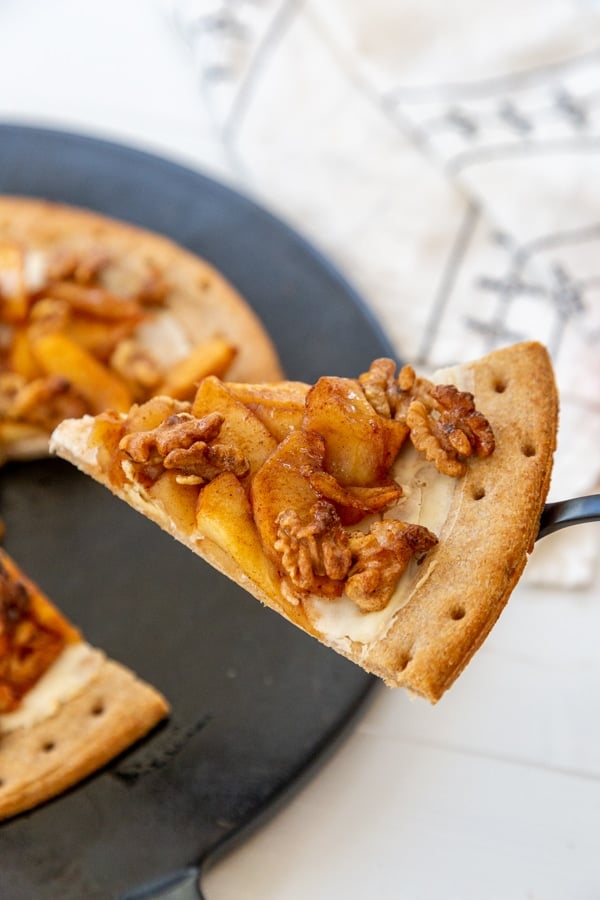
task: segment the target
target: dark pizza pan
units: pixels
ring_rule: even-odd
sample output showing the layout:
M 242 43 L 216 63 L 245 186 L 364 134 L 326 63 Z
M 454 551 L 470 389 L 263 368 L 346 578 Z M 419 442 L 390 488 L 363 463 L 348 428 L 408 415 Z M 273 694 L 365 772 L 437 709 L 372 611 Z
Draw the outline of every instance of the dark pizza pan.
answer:
M 129 896 L 198 897 L 197 872 L 292 792 L 344 735 L 373 688 L 373 679 L 260 605 L 119 500 L 60 460 L 7 465 L 0 472 L 0 513 L 7 528 L 6 549 L 82 629 L 89 641 L 134 669 L 166 695 L 174 708 L 170 721 L 96 775 L 59 798 L 0 826 L 0 897 L 4 900 L 104 900 Z M 288 378 L 311 381 L 321 374 L 357 375 L 376 357 L 393 353 L 370 313 L 340 274 L 301 237 L 251 200 L 198 173 L 152 155 L 88 137 L 28 127 L 0 125 L 0 191 L 79 205 L 161 232 L 204 257 L 222 270 L 259 314 L 277 345 Z

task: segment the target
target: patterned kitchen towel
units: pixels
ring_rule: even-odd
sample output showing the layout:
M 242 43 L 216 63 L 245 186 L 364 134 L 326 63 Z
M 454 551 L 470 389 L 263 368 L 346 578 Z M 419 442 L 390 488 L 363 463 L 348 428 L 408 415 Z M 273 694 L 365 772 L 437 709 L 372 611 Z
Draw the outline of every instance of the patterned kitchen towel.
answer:
M 544 341 L 552 353 L 561 395 L 561 426 L 551 496 L 552 500 L 600 489 L 600 39 L 600 4 L 551 0 L 455 0 L 451 8 L 434 0 L 320 0 L 171 0 L 169 13 L 191 54 L 194 71 L 220 137 L 224 163 L 231 179 L 297 226 L 338 264 L 374 309 L 402 360 L 433 368 L 478 356 L 494 347 L 526 338 Z M 553 536 L 538 546 L 525 575 L 529 583 L 578 587 L 591 583 L 600 544 L 598 529 L 590 526 Z

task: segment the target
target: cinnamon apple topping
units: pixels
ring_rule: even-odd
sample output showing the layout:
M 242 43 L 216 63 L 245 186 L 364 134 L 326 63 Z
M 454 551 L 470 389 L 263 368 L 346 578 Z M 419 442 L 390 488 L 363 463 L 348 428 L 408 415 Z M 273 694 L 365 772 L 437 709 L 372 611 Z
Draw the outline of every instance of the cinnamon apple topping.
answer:
M 288 601 L 296 605 L 311 597 L 333 601 L 345 594 L 363 614 L 385 609 L 410 561 L 418 561 L 438 543 L 438 537 L 422 525 L 400 521 L 403 487 L 392 478 L 392 468 L 407 442 L 445 476 L 461 477 L 471 456 L 488 456 L 494 451 L 494 436 L 487 419 L 475 408 L 473 396 L 450 385 L 435 385 L 406 366 L 396 375 L 393 360 L 379 359 L 358 379 L 325 377 L 311 387 L 299 383 L 258 386 L 228 386 L 213 376 L 202 381 L 192 404 L 159 396 L 133 408 L 127 416 L 104 415 L 96 418 L 96 444 L 114 447 L 113 471 L 120 468 L 163 502 L 170 515 L 179 508 L 181 522 L 187 522 L 192 540 L 196 529 L 224 548 L 252 578 L 264 579 L 265 591 L 275 578 Z
M 61 653 L 66 643 L 79 640 L 79 633 L 62 618 L 51 605 L 32 593 L 27 583 L 17 577 L 9 560 L 4 554 L 0 553 L 0 715 L 15 710 L 23 697 Z
M 145 346 L 141 328 L 159 316 L 169 297 L 168 277 L 150 261 L 133 264 L 108 252 L 102 245 L 60 246 L 48 252 L 9 241 L 0 241 L 0 443 L 27 437 L 33 428 L 48 433 L 64 418 L 111 409 L 126 412 L 134 401 L 143 402 L 158 393 L 190 400 L 200 379 L 211 373 L 224 374 L 236 355 L 236 348 L 219 337 L 188 348 L 188 355 L 165 367 L 156 353 Z
M 166 470 L 176 470 L 176 481 L 182 484 L 203 484 L 210 481 L 222 472 L 229 471 L 240 477 L 248 473 L 249 464 L 236 447 L 216 442 L 223 422 L 223 416 L 216 411 L 198 419 L 187 412 L 181 412 L 171 416 L 153 430 L 127 434 L 121 440 L 119 446 L 134 462 L 144 467 L 161 465 Z

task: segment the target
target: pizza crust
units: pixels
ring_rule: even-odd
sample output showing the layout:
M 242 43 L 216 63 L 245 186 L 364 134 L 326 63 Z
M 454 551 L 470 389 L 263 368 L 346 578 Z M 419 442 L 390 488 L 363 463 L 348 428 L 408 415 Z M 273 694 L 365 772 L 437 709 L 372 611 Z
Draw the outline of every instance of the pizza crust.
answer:
M 423 575 L 413 594 L 395 618 L 386 635 L 367 649 L 352 647 L 350 656 L 393 686 L 404 686 L 434 702 L 447 690 L 483 642 L 500 615 L 522 573 L 537 536 L 541 515 L 549 488 L 558 421 L 558 400 L 551 362 L 545 348 L 536 343 L 527 343 L 497 351 L 463 369 L 472 379 L 477 406 L 494 427 L 496 450 L 489 458 L 470 460 L 466 475 L 459 481 L 447 522 L 437 547 L 426 556 Z
M 182 330 L 192 345 L 215 337 L 223 337 L 237 348 L 237 355 L 226 375 L 232 380 L 250 382 L 276 380 L 283 376 L 276 351 L 262 323 L 231 283 L 209 263 L 164 237 L 144 229 L 86 210 L 40 200 L 18 197 L 0 196 L 0 242 L 5 240 L 21 242 L 26 247 L 44 251 L 58 246 L 82 250 L 100 245 L 117 258 L 127 259 L 132 265 L 153 261 L 167 275 L 170 291 L 164 308 Z M 2 459 L 26 459 L 46 455 L 48 448 L 48 435 L 41 430 L 25 437 L 7 438 L 1 447 Z
M 0 820 L 29 809 L 59 794 L 99 769 L 151 730 L 169 711 L 168 704 L 158 691 L 139 679 L 126 667 L 112 660 L 105 659 L 95 677 L 77 694 L 60 707 L 55 714 L 29 728 L 23 727 L 0 736 Z
M 424 557 L 418 581 L 383 633 L 367 643 L 327 637 L 311 622 L 301 604 L 292 605 L 275 586 L 270 593 L 252 581 L 223 550 L 201 533 L 186 535 L 161 507 L 151 501 L 139 486 L 115 487 L 97 462 L 97 450 L 88 444 L 93 418 L 64 421 L 54 432 L 51 449 L 103 484 L 265 604 L 392 686 L 401 686 L 435 703 L 455 680 L 486 637 L 504 607 L 523 570 L 534 543 L 550 481 L 557 426 L 558 400 L 550 358 L 542 345 L 530 341 L 493 352 L 481 360 L 456 368 L 459 377 L 471 381 L 477 407 L 493 426 L 497 446 L 491 457 L 470 459 L 465 476 L 459 479 L 438 545 Z

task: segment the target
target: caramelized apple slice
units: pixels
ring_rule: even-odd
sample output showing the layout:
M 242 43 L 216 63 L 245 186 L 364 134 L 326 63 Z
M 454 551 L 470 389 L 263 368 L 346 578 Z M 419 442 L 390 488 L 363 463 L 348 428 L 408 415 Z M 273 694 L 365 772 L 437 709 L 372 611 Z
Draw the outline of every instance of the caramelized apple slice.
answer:
M 265 555 L 252 514 L 251 506 L 243 486 L 233 473 L 224 473 L 203 487 L 199 494 L 196 513 L 196 522 L 199 530 L 233 558 L 246 575 L 268 595 L 272 596 L 278 593 L 278 581 L 276 569 Z
M 193 534 L 196 527 L 196 509 L 199 492 L 199 486 L 195 485 L 177 483 L 177 471 L 164 471 L 157 480 L 148 487 L 148 494 L 160 505 L 175 527 L 187 535 Z
M 32 345 L 33 354 L 41 369 L 48 375 L 57 375 L 66 379 L 85 398 L 91 411 L 96 414 L 108 409 L 127 411 L 131 406 L 132 398 L 128 388 L 118 376 L 111 372 L 89 353 L 65 335 L 60 333 L 48 333 L 40 336 L 33 340 Z
M 23 376 L 26 380 L 31 380 L 41 375 L 42 371 L 36 360 L 32 350 L 29 336 L 26 328 L 22 327 L 15 329 L 13 336 L 12 343 L 9 356 L 11 369 L 16 373 Z
M 265 548 L 273 548 L 278 536 L 277 520 L 280 514 L 288 509 L 294 509 L 301 518 L 308 517 L 310 510 L 321 497 L 310 483 L 309 474 L 322 466 L 325 451 L 323 439 L 313 432 L 294 431 L 278 445 L 255 476 L 251 484 L 251 502 L 256 524 Z
M 325 468 L 341 485 L 372 486 L 384 481 L 409 430 L 404 424 L 378 415 L 366 398 L 358 382 L 354 380 L 335 377 L 322 377 L 307 394 L 303 428 L 322 435 L 326 444 Z
M 258 471 L 268 456 L 275 450 L 277 443 L 275 439 L 255 415 L 243 403 L 236 399 L 219 379 L 210 375 L 202 381 L 192 405 L 192 415 L 201 418 L 212 412 L 219 412 L 224 418 L 219 437 L 220 443 L 233 445 L 248 461 L 250 468 L 249 473 L 251 477 Z
M 278 442 L 282 441 L 292 430 L 297 430 L 301 429 L 309 385 L 301 382 L 285 382 L 280 384 L 276 383 L 253 385 L 228 383 L 227 387 L 234 396 L 243 403 L 256 415 Z
M 125 423 L 127 432 L 136 432 L 151 431 L 156 428 L 169 417 L 180 412 L 189 412 L 190 408 L 189 403 L 178 401 L 171 397 L 157 396 L 138 406 L 133 406 L 130 411 Z
M 356 524 L 366 516 L 380 511 L 391 504 L 399 500 L 403 493 L 402 487 L 393 481 L 380 486 L 369 487 L 343 486 L 327 472 L 321 471 L 316 471 L 309 476 L 310 483 L 325 499 L 335 504 L 342 523 L 346 525 Z
M 186 357 L 173 365 L 167 372 L 163 383 L 158 392 L 184 400 L 192 399 L 198 385 L 202 379 L 210 375 L 222 377 L 233 361 L 237 353 L 236 347 L 219 336 L 195 345 Z

